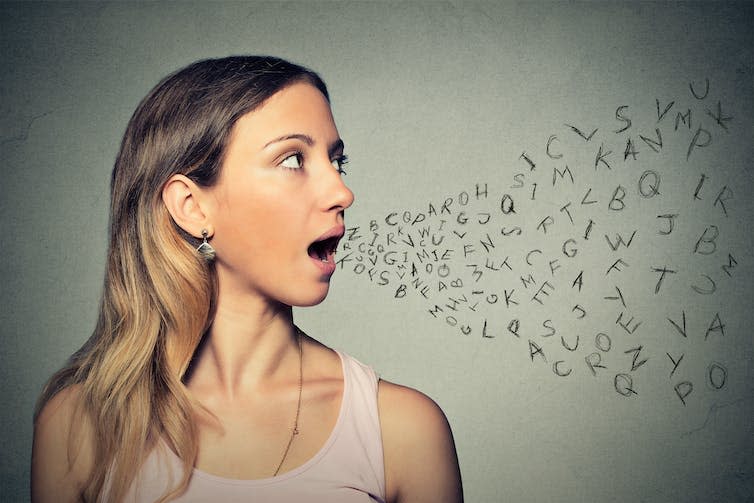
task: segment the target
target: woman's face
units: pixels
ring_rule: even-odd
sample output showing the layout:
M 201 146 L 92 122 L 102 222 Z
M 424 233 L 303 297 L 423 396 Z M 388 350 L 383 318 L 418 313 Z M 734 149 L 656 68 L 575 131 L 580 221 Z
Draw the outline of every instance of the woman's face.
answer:
M 217 252 L 216 264 L 221 294 L 252 294 L 289 305 L 303 306 L 321 303 L 328 291 L 330 278 L 335 269 L 334 254 L 338 239 L 344 234 L 344 210 L 353 203 L 353 195 L 342 180 L 340 167 L 343 160 L 343 145 L 333 120 L 329 104 L 319 90 L 307 83 L 296 83 L 276 93 L 260 107 L 240 118 L 234 127 L 218 182 L 209 189 L 211 206 L 210 222 L 214 231 L 211 243 Z

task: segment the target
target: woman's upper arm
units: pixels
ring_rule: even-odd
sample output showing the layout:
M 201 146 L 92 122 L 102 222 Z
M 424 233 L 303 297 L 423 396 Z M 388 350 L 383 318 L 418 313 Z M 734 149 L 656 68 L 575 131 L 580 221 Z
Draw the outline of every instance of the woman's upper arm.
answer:
M 378 399 L 385 460 L 386 484 L 388 501 L 399 503 L 457 503 L 463 501 L 460 473 L 451 429 L 444 414 L 434 401 L 416 390 L 380 380 Z
M 62 502 L 81 502 L 81 491 L 91 465 L 91 451 L 85 423 L 77 408 L 78 390 L 74 387 L 69 387 L 59 392 L 44 405 L 35 422 L 31 464 L 31 503 Z M 72 436 L 72 425 L 78 428 Z

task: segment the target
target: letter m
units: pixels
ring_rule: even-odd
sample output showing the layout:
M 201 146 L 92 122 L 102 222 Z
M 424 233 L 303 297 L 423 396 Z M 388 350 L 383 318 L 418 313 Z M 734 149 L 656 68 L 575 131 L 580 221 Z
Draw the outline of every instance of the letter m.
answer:
M 562 171 L 558 170 L 557 167 L 553 168 L 552 185 L 555 186 L 558 175 L 562 179 L 568 174 L 573 185 L 574 182 L 574 178 L 570 169 L 567 165 Z
M 536 285 L 536 283 L 532 275 L 530 274 L 529 273 L 528 278 L 523 276 L 520 277 L 520 278 L 524 287 L 528 289 L 529 285 L 534 284 L 532 285 Z

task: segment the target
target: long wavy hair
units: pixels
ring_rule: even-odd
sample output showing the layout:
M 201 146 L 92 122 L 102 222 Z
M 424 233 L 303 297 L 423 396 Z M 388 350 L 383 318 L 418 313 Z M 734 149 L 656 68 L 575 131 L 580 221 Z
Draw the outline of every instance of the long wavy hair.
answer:
M 128 123 L 112 173 L 108 250 L 103 292 L 97 324 L 90 338 L 48 382 L 37 403 L 35 421 L 42 407 L 61 390 L 77 384 L 78 407 L 86 416 L 94 442 L 94 467 L 84 488 L 84 501 L 96 502 L 107 489 L 107 501 L 121 501 L 133 482 L 137 469 L 160 438 L 183 460 L 184 472 L 181 481 L 160 500 L 170 500 L 186 490 L 198 454 L 197 426 L 201 408 L 191 398 L 183 382 L 194 354 L 213 317 L 216 289 L 215 268 L 196 251 L 197 241 L 182 231 L 172 220 L 161 198 L 162 189 L 172 175 L 181 173 L 201 186 L 211 186 L 218 178 L 234 124 L 243 115 L 261 106 L 268 98 L 289 85 L 303 81 L 317 87 L 329 101 L 326 85 L 315 72 L 275 57 L 235 56 L 199 61 L 166 77 L 142 100 Z

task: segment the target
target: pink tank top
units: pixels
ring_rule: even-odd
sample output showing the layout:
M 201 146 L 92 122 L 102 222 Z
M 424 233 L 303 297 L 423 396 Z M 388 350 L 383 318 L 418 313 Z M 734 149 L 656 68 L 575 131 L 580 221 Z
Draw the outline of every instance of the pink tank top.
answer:
M 337 503 L 386 502 L 382 444 L 377 405 L 377 376 L 373 370 L 348 355 L 338 352 L 343 367 L 344 385 L 341 407 L 335 427 L 321 450 L 307 462 L 293 470 L 272 478 L 249 480 L 227 479 L 194 469 L 187 491 L 175 501 L 182 503 L 214 502 L 219 503 L 261 502 L 268 503 Z M 143 503 L 156 501 L 168 487 L 173 487 L 182 472 L 180 460 L 169 448 L 157 448 L 148 456 L 126 498 L 127 503 Z

